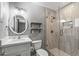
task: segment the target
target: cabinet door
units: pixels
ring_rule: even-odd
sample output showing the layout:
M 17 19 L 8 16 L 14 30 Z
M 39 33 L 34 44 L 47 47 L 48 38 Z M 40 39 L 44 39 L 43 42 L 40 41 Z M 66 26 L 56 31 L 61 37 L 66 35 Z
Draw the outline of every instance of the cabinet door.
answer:
M 30 44 L 23 44 L 25 45 L 21 45 L 9 47 L 5 48 L 5 56 L 30 56 Z
M 26 50 L 26 45 L 16 45 L 18 46 L 13 46 L 5 48 L 5 53 L 9 53 L 8 54 L 20 51 L 25 50 Z

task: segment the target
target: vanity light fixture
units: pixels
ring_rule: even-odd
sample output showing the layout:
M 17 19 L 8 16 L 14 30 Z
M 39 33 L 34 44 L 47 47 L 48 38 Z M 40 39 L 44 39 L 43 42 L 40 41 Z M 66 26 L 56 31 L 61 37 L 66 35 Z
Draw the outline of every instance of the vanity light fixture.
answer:
M 22 8 L 16 7 L 15 8 L 15 14 L 23 14 L 21 15 L 25 14 L 26 10 Z

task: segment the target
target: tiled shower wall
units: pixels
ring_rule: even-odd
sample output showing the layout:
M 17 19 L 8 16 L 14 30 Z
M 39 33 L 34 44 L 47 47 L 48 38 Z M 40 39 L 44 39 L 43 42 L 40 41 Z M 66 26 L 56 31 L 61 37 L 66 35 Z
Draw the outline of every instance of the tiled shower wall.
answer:
M 45 31 L 46 35 L 45 33 L 46 36 L 45 43 L 46 41 L 45 45 L 46 43 L 46 48 L 49 50 L 54 48 L 58 48 L 58 39 L 59 39 L 58 35 L 59 35 L 58 31 L 59 29 L 58 20 L 56 16 L 57 15 L 56 11 L 54 11 L 50 9 L 46 8 L 46 21 L 45 19 L 46 25 L 46 33 Z M 55 19 L 52 18 L 55 17 Z M 52 31 L 52 32 L 51 33 L 51 31 Z
M 60 47 L 59 47 L 62 50 L 71 55 L 77 55 L 79 53 L 78 50 L 79 50 L 79 24 L 78 23 L 79 23 L 79 3 L 72 3 L 66 6 L 60 10 L 60 22 L 61 20 L 71 20 L 73 22 L 73 27 L 72 28 L 66 28 L 65 30 L 62 26 L 60 25 L 60 29 L 63 29 L 63 36 L 60 36 L 60 41 L 59 41 Z M 61 24 L 61 23 L 60 24 Z M 78 53 L 77 52 L 78 52 Z

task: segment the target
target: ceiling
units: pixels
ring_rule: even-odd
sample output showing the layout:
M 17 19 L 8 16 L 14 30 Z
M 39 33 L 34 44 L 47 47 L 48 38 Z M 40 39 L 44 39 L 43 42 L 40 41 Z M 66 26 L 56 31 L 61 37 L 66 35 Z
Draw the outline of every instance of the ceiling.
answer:
M 61 8 L 65 6 L 71 2 L 34 2 L 35 4 L 45 7 L 55 10 L 59 9 L 57 8 L 60 7 Z
M 32 3 L 36 5 L 38 5 L 52 9 L 56 11 L 59 7 L 61 8 L 65 6 L 71 2 L 29 2 L 25 3 L 25 4 L 29 5 L 27 4 L 32 4 Z M 13 5 L 18 4 L 17 2 Z M 19 3 L 20 5 L 20 2 Z M 12 3 L 11 2 L 11 4 L 12 4 Z M 23 2 L 23 4 L 24 4 L 24 3 Z

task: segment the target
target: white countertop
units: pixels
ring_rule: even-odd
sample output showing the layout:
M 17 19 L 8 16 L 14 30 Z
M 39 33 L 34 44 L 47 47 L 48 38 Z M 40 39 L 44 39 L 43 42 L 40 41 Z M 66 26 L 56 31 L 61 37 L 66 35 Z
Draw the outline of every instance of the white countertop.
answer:
M 10 45 L 8 46 L 17 44 L 21 43 L 25 43 L 32 42 L 32 41 L 28 36 L 27 38 L 15 39 L 3 38 L 1 41 L 1 46 L 7 46 Z

